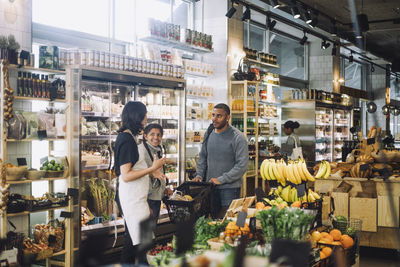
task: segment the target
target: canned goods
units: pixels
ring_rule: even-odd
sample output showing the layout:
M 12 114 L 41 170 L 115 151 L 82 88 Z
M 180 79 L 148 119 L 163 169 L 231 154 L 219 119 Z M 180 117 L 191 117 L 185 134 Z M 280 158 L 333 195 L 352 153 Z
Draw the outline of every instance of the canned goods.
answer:
M 86 51 L 80 51 L 80 64 L 83 65 L 87 65 L 87 56 Z
M 110 67 L 111 69 L 115 69 L 116 67 L 116 55 L 114 54 L 110 54 Z
M 105 52 L 100 52 L 100 62 L 99 67 L 104 68 L 105 66 Z
M 127 71 L 129 70 L 129 60 L 128 56 L 123 56 L 123 61 L 124 63 L 123 68 L 126 72 Z
M 95 51 L 95 60 L 94 65 L 95 67 L 99 67 L 100 65 L 100 53 L 99 51 Z
M 136 58 L 133 59 L 134 63 L 133 61 L 134 65 L 134 69 L 133 69 L 136 73 L 138 70 L 138 59 Z
M 143 68 L 143 60 L 142 59 L 138 59 L 137 62 L 138 63 L 137 66 L 138 64 L 137 70 L 138 72 L 142 72 L 143 70 L 142 66 Z
M 95 64 L 95 52 L 94 50 L 90 50 L 89 53 L 89 66 L 94 66 Z
M 105 63 L 104 67 L 106 68 L 110 68 L 110 54 L 109 52 L 105 52 Z
M 125 56 L 121 55 L 119 57 L 119 70 L 123 70 L 124 68 L 124 57 Z
M 167 75 L 167 65 L 164 63 L 162 63 L 162 75 L 165 76 Z
M 131 57 L 129 57 L 128 60 L 128 69 L 129 71 L 133 71 L 134 69 L 134 59 Z

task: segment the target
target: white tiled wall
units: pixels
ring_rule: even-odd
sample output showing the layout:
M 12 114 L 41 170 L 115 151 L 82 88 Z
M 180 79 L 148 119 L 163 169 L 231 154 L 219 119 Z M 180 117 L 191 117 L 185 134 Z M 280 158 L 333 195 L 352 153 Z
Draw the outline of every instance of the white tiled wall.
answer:
M 13 34 L 23 50 L 31 51 L 31 32 L 32 10 L 32 0 L 16 0 L 12 1 L 6 0 L 0 0 L 0 35 L 6 35 Z
M 319 55 L 317 56 L 310 56 L 309 68 L 310 88 L 315 89 L 323 90 L 329 92 L 331 92 L 333 88 L 333 60 L 331 55 Z

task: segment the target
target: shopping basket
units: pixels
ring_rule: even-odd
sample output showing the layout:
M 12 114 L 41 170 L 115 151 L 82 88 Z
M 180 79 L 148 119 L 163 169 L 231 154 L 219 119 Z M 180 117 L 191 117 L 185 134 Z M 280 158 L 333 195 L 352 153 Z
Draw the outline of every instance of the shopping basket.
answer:
M 213 188 L 213 184 L 209 183 L 197 182 L 185 182 L 179 186 L 176 190 L 182 192 L 183 195 L 190 195 L 193 199 L 190 201 L 172 200 L 165 198 L 163 200 L 167 208 L 170 220 L 173 223 L 178 223 L 183 222 L 189 220 L 192 215 L 196 219 L 202 216 L 206 216 L 210 213 L 211 207 L 211 192 Z

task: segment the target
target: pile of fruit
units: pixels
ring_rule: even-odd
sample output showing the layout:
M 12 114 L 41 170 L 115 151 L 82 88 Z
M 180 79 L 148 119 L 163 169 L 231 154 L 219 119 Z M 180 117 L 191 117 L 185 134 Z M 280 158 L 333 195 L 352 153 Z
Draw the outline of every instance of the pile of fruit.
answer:
M 332 248 L 329 246 L 325 246 L 327 245 L 336 246 L 340 246 L 344 248 L 346 250 L 354 246 L 354 240 L 350 235 L 346 234 L 342 234 L 340 230 L 336 229 L 332 229 L 329 233 L 327 232 L 323 232 L 315 231 L 311 234 L 315 247 L 318 243 L 318 246 L 321 248 L 320 255 L 321 260 L 330 256 L 332 252 Z
M 261 177 L 265 180 L 276 180 L 284 186 L 285 186 L 287 181 L 293 184 L 300 184 L 304 181 L 315 181 L 314 175 L 311 175 L 307 168 L 305 161 L 302 158 L 297 161 L 290 161 L 287 163 L 283 160 L 266 159 L 262 163 L 260 167 L 260 171 Z
M 315 175 L 315 178 L 318 179 L 325 179 L 329 178 L 329 177 L 331 173 L 331 166 L 329 162 L 323 160 L 318 166 L 318 170 Z
M 171 245 L 167 245 L 161 246 L 163 245 L 159 245 L 150 250 L 149 254 L 153 256 L 154 256 L 161 252 L 162 251 L 167 251 L 172 252 L 173 250 L 172 246 Z
M 59 163 L 58 163 L 54 160 L 50 160 L 52 161 L 48 161 L 44 162 L 40 168 L 40 170 L 51 171 L 60 171 L 64 170 L 64 168 L 63 164 Z

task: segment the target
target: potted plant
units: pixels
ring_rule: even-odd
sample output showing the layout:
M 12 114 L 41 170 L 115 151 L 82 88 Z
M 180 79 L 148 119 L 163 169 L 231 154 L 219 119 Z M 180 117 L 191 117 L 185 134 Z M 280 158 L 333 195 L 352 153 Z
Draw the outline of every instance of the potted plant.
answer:
M 6 36 L 0 35 L 0 59 L 6 59 L 7 55 L 8 40 Z
M 17 64 L 18 62 L 18 55 L 17 51 L 19 50 L 20 46 L 16 41 L 14 35 L 9 35 L 8 38 L 8 59 L 11 64 Z

